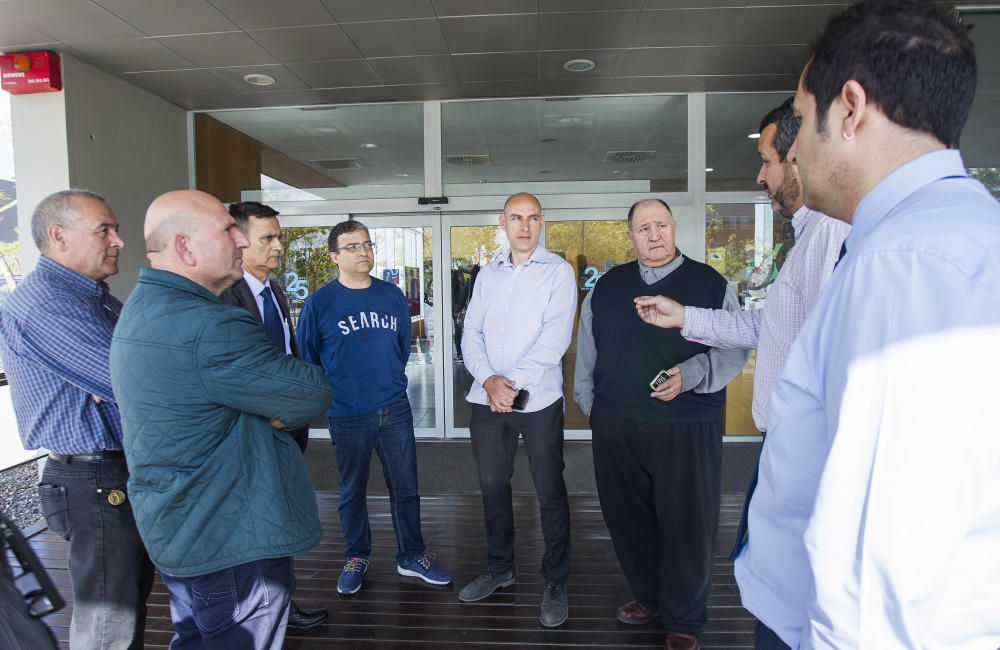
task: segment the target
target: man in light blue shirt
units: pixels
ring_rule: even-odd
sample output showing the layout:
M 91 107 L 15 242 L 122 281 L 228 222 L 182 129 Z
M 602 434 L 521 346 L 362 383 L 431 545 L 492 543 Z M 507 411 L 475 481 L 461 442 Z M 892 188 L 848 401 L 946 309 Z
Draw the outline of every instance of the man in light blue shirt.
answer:
M 565 583 L 570 569 L 570 526 L 567 493 L 563 476 L 563 440 L 564 408 L 561 360 L 570 343 L 577 299 L 576 275 L 571 265 L 538 243 L 544 221 L 540 204 L 534 196 L 522 193 L 510 196 L 499 219 L 511 246 L 479 273 L 465 317 L 462 348 L 464 362 L 474 381 L 467 398 L 472 405 L 470 432 L 482 490 L 488 541 L 488 569 L 459 592 L 459 599 L 467 603 L 484 599 L 497 589 L 514 584 L 514 532 L 510 480 L 519 436 L 523 437 L 540 506 L 540 514 L 545 543 L 542 571 L 545 581 L 540 620 L 546 628 L 561 625 L 569 615 Z
M 1000 206 L 979 183 L 968 178 L 956 146 L 974 97 L 976 73 L 974 53 L 965 29 L 927 2 L 863 0 L 833 20 L 822 35 L 802 77 L 793 107 L 802 125 L 791 153 L 802 175 L 806 205 L 853 224 L 844 256 L 796 340 L 770 397 L 759 482 L 749 510 L 749 543 L 735 562 L 743 604 L 763 623 L 758 648 L 998 648 L 1000 641 L 1000 431 L 989 411 L 997 391 L 996 373 L 1000 359 Z

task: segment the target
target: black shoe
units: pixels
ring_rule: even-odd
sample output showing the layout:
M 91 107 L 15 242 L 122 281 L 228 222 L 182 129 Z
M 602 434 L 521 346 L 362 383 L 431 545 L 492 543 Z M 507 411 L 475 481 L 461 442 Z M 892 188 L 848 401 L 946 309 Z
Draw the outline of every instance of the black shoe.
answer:
M 328 613 L 326 609 L 299 609 L 292 600 L 290 608 L 290 612 L 287 624 L 287 628 L 294 631 L 304 631 L 309 630 L 318 626 L 325 622 L 328 618 Z
M 568 599 L 565 584 L 550 583 L 546 583 L 541 604 L 540 619 L 542 625 L 546 627 L 557 627 L 563 624 L 568 618 Z

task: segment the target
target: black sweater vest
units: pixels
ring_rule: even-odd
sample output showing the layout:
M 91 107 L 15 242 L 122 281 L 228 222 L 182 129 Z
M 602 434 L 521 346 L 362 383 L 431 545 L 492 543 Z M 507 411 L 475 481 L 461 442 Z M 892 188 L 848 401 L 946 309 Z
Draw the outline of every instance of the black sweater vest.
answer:
M 702 344 L 684 339 L 678 329 L 663 329 L 643 322 L 637 314 L 633 298 L 642 295 L 666 295 L 685 305 L 712 308 L 722 308 L 727 286 L 725 279 L 708 265 L 685 258 L 679 267 L 657 283 L 648 286 L 641 277 L 638 261 L 615 267 L 602 276 L 594 288 L 591 303 L 593 315 L 593 331 L 597 352 L 597 360 L 594 371 L 594 408 L 618 418 L 644 422 L 698 422 L 720 420 L 725 399 L 725 389 L 713 393 L 684 392 L 668 403 L 651 397 L 650 383 L 660 370 L 666 370 L 710 348 Z

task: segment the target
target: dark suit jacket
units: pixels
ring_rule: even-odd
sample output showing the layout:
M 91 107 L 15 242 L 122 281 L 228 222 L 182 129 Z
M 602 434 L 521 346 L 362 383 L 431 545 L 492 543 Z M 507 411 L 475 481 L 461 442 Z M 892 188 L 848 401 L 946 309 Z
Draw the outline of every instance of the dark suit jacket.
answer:
M 223 303 L 248 309 L 263 328 L 263 321 L 254 296 L 245 279 L 241 277 L 233 286 L 225 290 L 219 297 Z M 293 356 L 301 358 L 293 325 L 290 318 L 289 309 L 286 297 L 281 287 L 275 279 L 269 277 L 269 285 L 277 301 L 281 315 L 289 327 L 289 345 Z M 309 428 L 308 425 L 291 433 L 304 453 L 307 445 Z

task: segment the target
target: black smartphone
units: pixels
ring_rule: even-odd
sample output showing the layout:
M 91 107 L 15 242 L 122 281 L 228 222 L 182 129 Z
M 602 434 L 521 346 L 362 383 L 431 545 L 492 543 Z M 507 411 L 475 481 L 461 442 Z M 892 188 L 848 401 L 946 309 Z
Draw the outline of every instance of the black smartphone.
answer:
M 666 370 L 661 370 L 654 378 L 649 385 L 651 389 L 655 392 L 660 386 L 669 380 L 670 376 Z
M 529 399 L 529 392 L 525 389 L 518 390 L 518 392 L 513 401 L 512 410 L 517 411 L 523 411 Z

